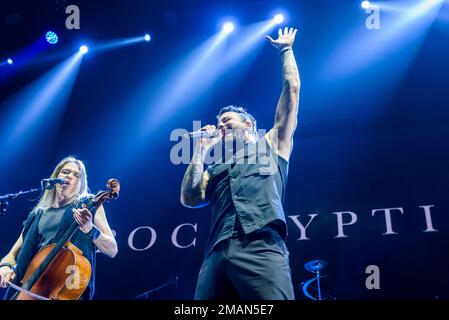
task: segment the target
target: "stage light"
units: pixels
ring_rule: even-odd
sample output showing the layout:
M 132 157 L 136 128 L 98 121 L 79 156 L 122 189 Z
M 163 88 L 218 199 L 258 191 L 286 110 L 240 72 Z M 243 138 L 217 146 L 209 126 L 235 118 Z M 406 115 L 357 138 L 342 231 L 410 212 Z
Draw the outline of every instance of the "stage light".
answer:
M 144 39 L 145 41 L 149 42 L 151 38 L 152 37 L 148 34 L 145 34 Z
M 88 47 L 86 45 L 82 45 L 84 46 L 81 46 L 79 50 L 81 52 L 79 53 L 86 54 L 88 51 Z
M 61 62 L 3 102 L 2 105 L 8 111 L 0 117 L 0 139 L 2 148 L 0 148 L 0 167 L 11 161 L 12 164 L 17 156 L 21 156 L 21 153 L 30 148 L 36 143 L 43 146 L 38 150 L 43 153 L 46 147 L 44 141 L 48 141 L 56 133 L 54 130 L 59 127 L 60 121 L 64 114 L 65 107 L 68 101 L 82 60 L 80 52 L 75 52 L 72 56 Z M 14 63 L 21 64 L 18 57 Z
M 46 34 L 46 38 L 47 42 L 53 45 L 57 43 L 58 42 L 58 38 L 57 34 L 52 31 L 48 31 Z
M 229 34 L 229 33 L 233 32 L 234 28 L 234 24 L 230 22 L 226 22 L 228 23 L 223 24 L 223 30 L 224 32 Z
M 361 3 L 361 7 L 366 10 L 370 8 L 371 5 L 369 1 L 364 1 Z
M 386 12 L 391 13 L 382 17 L 382 27 L 385 32 L 371 32 L 371 37 L 364 37 L 365 27 L 353 32 L 333 54 L 333 58 L 328 60 L 325 67 L 327 75 L 334 80 L 338 78 L 348 77 L 358 72 L 367 72 L 373 68 L 373 64 L 382 62 L 387 64 L 396 53 L 401 55 L 401 60 L 395 63 L 394 68 L 385 68 L 397 79 L 389 79 L 398 81 L 414 58 L 432 25 L 446 0 L 413 0 L 412 3 L 400 1 L 376 1 L 368 2 L 370 10 Z M 373 11 L 367 13 L 373 16 Z M 372 20 L 369 24 L 373 23 L 377 18 Z
M 275 15 L 274 19 L 273 19 L 276 24 L 281 24 L 284 20 L 284 16 L 282 14 L 278 14 L 276 15 Z
M 8 58 L 7 61 L 8 64 L 11 65 L 13 64 L 13 60 L 10 58 Z

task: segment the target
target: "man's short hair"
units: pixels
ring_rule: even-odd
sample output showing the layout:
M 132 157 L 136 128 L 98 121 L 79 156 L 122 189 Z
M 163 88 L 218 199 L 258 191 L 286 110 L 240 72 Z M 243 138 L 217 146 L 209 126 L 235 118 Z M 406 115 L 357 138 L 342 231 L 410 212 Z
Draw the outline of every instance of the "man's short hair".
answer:
M 247 120 L 251 121 L 254 132 L 254 134 L 257 134 L 256 119 L 249 113 L 244 108 L 235 106 L 234 105 L 230 105 L 222 108 L 219 112 L 217 116 L 217 119 L 219 119 L 221 115 L 227 112 L 234 112 L 240 114 L 240 115 L 245 121 Z

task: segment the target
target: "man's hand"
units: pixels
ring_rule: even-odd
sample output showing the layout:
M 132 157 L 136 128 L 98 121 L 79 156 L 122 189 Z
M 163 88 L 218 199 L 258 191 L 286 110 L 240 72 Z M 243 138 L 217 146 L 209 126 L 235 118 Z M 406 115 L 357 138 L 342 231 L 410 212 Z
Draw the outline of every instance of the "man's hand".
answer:
M 4 266 L 0 268 L 0 286 L 1 288 L 5 288 L 7 287 L 9 282 L 14 279 L 16 275 L 13 269 L 12 269 L 8 266 Z
M 212 137 L 205 137 L 198 140 L 199 142 L 199 147 L 205 151 L 208 151 L 209 149 L 220 141 L 222 137 L 222 133 L 221 130 L 217 130 L 217 128 L 213 125 L 207 125 L 202 128 L 199 130 L 205 132 L 211 136 Z
M 265 36 L 275 48 L 279 49 L 279 50 L 285 47 L 292 47 L 294 42 L 297 31 L 297 29 L 296 29 L 285 27 L 283 32 L 281 27 L 278 32 L 278 39 L 274 40 L 269 35 Z
M 81 230 L 85 233 L 88 233 L 93 227 L 92 214 L 89 210 L 85 204 L 83 204 L 81 209 L 72 209 L 73 213 L 74 213 L 74 217 L 76 221 L 79 225 Z

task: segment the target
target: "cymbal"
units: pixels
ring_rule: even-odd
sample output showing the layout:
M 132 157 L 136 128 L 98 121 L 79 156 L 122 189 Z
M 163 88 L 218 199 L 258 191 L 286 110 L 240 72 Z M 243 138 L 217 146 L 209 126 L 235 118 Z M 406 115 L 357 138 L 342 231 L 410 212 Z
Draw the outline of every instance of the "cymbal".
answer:
M 326 261 L 322 260 L 313 260 L 304 264 L 304 266 L 307 271 L 314 272 L 319 271 L 325 268 L 328 264 Z

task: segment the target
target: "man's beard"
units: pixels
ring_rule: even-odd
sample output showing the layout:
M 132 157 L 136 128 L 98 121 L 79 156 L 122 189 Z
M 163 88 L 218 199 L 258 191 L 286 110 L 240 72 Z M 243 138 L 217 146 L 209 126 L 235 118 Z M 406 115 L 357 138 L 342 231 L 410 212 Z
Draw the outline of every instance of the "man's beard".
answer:
M 243 144 L 244 143 L 246 135 L 245 136 L 246 130 L 244 129 L 237 128 L 239 129 L 226 129 L 224 132 L 222 141 L 226 142 L 231 140 L 238 143 L 240 140 Z
M 244 147 L 246 140 L 244 134 L 241 130 L 235 130 L 234 132 L 229 135 L 225 136 L 225 138 L 221 140 L 222 148 L 222 156 L 226 159 L 227 159 L 233 155 L 238 151 Z M 236 132 L 239 131 L 241 132 Z

